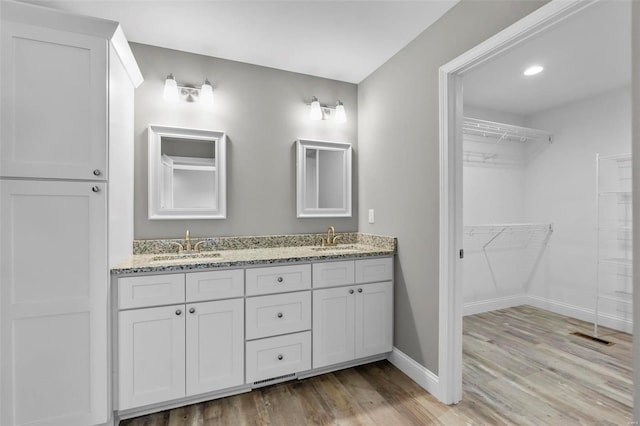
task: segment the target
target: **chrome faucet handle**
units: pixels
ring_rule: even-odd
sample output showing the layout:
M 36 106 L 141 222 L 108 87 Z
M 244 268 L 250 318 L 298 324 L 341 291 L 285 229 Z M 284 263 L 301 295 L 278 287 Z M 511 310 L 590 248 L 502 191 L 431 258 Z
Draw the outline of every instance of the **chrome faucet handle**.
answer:
M 332 244 L 334 245 L 338 244 L 336 242 L 336 240 L 342 237 L 339 235 L 335 235 L 337 236 L 334 236 L 332 240 Z
M 209 240 L 201 240 L 194 245 L 193 250 L 197 252 L 199 252 L 201 250 L 200 246 L 206 243 Z

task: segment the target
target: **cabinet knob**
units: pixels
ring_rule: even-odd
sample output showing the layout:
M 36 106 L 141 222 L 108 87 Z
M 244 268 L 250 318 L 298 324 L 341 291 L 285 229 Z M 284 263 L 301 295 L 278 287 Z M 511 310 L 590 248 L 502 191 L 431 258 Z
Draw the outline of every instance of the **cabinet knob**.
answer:
M 281 354 L 279 354 L 277 358 L 279 360 L 283 360 L 284 356 Z
M 100 176 L 102 174 L 100 170 L 99 169 L 95 169 L 94 171 L 93 169 L 93 174 L 96 176 Z
M 94 186 L 91 188 L 92 192 L 97 193 L 101 190 L 100 189 L 98 186 Z
M 277 278 L 277 282 L 280 283 L 282 283 L 284 281 L 283 276 L 282 278 L 281 276 Z
M 189 310 L 189 314 L 190 313 L 192 314 L 196 312 L 196 309 L 193 307 L 192 306 Z
M 349 294 L 353 294 L 354 292 L 354 290 L 353 289 L 349 289 Z
M 179 316 L 183 313 L 182 312 L 180 309 L 177 309 L 175 312 L 176 315 Z
M 281 312 L 280 311 L 277 315 L 278 318 L 283 318 L 283 313 Z
M 363 289 L 362 288 L 358 288 L 357 292 L 358 290 L 358 293 L 362 293 L 363 291 Z

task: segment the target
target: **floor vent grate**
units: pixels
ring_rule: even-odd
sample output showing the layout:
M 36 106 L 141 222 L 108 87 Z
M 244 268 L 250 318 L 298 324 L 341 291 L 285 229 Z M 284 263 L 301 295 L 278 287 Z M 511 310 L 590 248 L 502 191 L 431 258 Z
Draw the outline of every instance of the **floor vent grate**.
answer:
M 296 373 L 292 373 L 290 374 L 284 375 L 252 382 L 254 386 L 257 386 L 271 384 L 277 382 L 281 382 L 286 380 L 291 379 L 296 377 Z
M 583 338 L 591 340 L 595 342 L 610 346 L 614 345 L 614 343 L 604 339 L 580 332 L 572 332 L 570 334 Z

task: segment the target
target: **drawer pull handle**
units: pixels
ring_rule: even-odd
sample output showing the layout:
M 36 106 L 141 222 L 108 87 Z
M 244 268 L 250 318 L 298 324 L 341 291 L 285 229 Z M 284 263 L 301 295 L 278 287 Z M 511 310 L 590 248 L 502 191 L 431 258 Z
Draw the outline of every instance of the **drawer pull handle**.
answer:
M 358 288 L 358 292 L 361 293 L 363 292 L 363 289 L 362 288 Z
M 285 357 L 281 354 L 279 354 L 277 358 L 279 360 L 283 360 L 284 358 Z
M 101 175 L 101 171 L 98 169 L 97 169 L 93 170 L 94 177 L 95 176 L 99 176 Z
M 349 294 L 353 294 L 354 292 L 354 290 L 353 289 L 349 289 Z
M 90 189 L 95 193 L 96 193 L 100 191 L 100 188 L 98 186 L 94 186 Z
M 197 311 L 196 310 L 194 307 L 191 307 L 189 310 L 190 313 L 193 314 Z
M 284 281 L 283 276 L 282 278 L 281 276 L 277 278 L 277 282 L 280 283 L 282 283 Z
M 183 313 L 182 312 L 180 309 L 177 309 L 175 312 L 176 315 L 179 316 Z
M 280 311 L 277 315 L 278 318 L 283 318 L 283 313 L 281 312 Z

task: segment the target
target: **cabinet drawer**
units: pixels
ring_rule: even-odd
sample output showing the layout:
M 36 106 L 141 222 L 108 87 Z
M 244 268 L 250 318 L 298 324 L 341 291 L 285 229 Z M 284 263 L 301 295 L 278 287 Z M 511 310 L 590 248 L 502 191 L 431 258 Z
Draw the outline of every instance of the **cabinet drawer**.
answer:
M 253 339 L 300 331 L 311 329 L 311 295 L 310 291 L 264 296 L 251 298 L 247 298 L 246 303 L 246 339 Z
M 185 274 L 168 274 L 166 275 L 140 276 L 120 278 L 118 281 L 118 308 L 123 309 L 154 306 L 161 305 L 179 303 L 184 303 L 185 299 Z
M 393 279 L 393 258 L 389 257 L 390 258 L 377 258 L 373 259 L 357 260 L 355 264 L 355 277 L 356 283 L 364 283 L 373 282 L 388 281 Z
M 336 262 L 319 263 L 313 264 L 313 287 L 315 288 L 336 286 L 353 284 L 355 281 L 355 261 L 340 261 Z
M 307 289 L 311 287 L 311 265 L 307 264 L 295 265 L 273 267 L 246 269 L 246 292 L 247 296 L 291 291 Z
M 258 381 L 304 371 L 311 369 L 311 332 L 304 332 L 294 334 L 263 339 L 252 341 L 246 343 L 246 379 L 247 383 L 252 383 Z
M 244 270 L 223 270 L 221 271 L 212 271 L 189 273 L 186 274 L 186 301 L 189 302 L 240 297 L 244 295 Z

